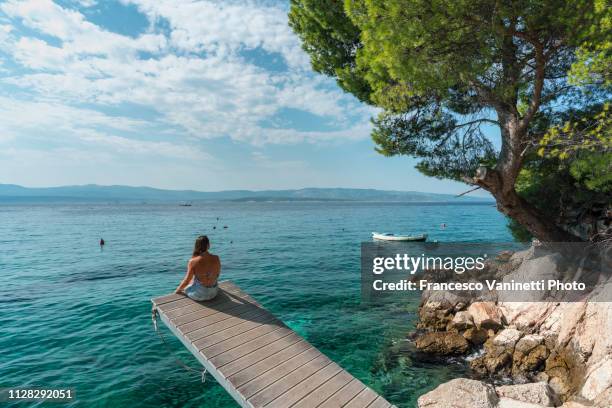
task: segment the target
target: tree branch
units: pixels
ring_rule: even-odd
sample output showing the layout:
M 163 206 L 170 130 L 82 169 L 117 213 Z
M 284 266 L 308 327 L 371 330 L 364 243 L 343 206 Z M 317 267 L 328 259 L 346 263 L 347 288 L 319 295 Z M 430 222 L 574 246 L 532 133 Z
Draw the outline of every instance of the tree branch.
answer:
M 534 91 L 532 99 L 527 111 L 521 120 L 520 119 L 519 128 L 521 133 L 526 129 L 533 117 L 540 107 L 542 92 L 544 85 L 546 60 L 544 55 L 543 46 L 540 42 L 534 41 L 532 43 L 535 50 L 535 59 L 536 65 L 535 69 L 536 71 L 535 76 Z

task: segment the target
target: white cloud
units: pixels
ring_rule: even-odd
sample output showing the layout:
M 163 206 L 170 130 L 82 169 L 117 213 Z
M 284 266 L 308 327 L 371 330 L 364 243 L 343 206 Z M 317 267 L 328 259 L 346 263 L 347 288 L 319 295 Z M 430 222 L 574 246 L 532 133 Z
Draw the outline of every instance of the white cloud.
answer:
M 368 135 L 370 110 L 336 88 L 331 80 L 317 76 L 309 70 L 308 59 L 287 24 L 286 10 L 280 7 L 264 6 L 248 1 L 213 2 L 209 1 L 123 0 L 136 6 L 152 23 L 148 31 L 129 36 L 114 33 L 89 21 L 78 11 L 63 7 L 49 0 L 8 0 L 0 8 L 13 23 L 17 21 L 39 34 L 24 33 L 8 25 L 0 26 L 0 50 L 10 54 L 14 62 L 24 67 L 0 78 L 0 92 L 3 86 L 19 87 L 29 98 L 22 97 L 18 104 L 22 111 L 16 115 L 33 126 L 43 128 L 57 123 L 56 116 L 67 116 L 72 131 L 108 126 L 107 117 L 89 106 L 86 117 L 61 112 L 61 105 L 71 112 L 83 103 L 111 107 L 130 105 L 143 107 L 157 113 L 156 125 L 175 129 L 173 135 L 185 134 L 189 140 L 223 137 L 254 144 L 311 142 L 360 139 Z M 284 108 L 293 108 L 308 112 L 335 126 L 333 130 L 312 132 L 290 128 L 268 128 L 261 124 L 270 120 Z M 127 145 L 128 132 L 153 131 L 137 120 L 130 119 L 131 111 L 125 110 L 122 117 L 112 117 L 113 123 L 123 123 L 125 127 L 112 129 L 107 135 L 110 146 Z M 244 49 L 257 49 L 281 55 L 290 70 L 284 72 L 267 70 L 246 60 L 241 53 Z M 0 111 L 6 131 L 11 126 L 21 129 L 28 126 L 3 118 L 10 113 L 5 109 Z M 179 140 L 167 140 L 168 144 L 189 144 Z M 167 145 L 158 145 L 160 151 L 171 151 Z M 93 7 L 95 2 L 87 1 L 86 7 Z M 101 138 L 88 139 L 101 144 Z M 159 28 L 161 21 L 169 30 Z M 56 40 L 47 42 L 47 36 Z

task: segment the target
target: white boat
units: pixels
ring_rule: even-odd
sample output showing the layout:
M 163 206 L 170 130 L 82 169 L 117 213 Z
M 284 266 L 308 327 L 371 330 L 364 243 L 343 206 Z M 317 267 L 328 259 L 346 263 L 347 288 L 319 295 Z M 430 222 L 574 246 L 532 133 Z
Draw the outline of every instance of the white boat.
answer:
M 427 237 L 427 234 L 423 234 L 415 236 L 406 236 L 396 235 L 388 233 L 382 233 L 372 232 L 372 236 L 374 240 L 397 241 L 426 241 Z

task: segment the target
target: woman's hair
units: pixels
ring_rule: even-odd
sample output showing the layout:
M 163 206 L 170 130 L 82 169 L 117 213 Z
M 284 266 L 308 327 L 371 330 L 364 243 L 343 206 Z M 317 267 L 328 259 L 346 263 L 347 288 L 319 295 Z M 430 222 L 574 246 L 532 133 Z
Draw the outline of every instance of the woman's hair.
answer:
M 208 237 L 204 235 L 200 235 L 195 241 L 195 243 L 193 253 L 193 257 L 199 256 L 205 253 L 208 249 L 210 245 L 210 242 Z

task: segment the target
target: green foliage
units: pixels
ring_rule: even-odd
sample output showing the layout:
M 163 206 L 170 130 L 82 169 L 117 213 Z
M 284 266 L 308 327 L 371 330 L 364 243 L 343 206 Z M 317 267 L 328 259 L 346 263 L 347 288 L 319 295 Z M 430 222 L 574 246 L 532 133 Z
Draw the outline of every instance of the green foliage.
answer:
M 533 236 L 526 228 L 513 219 L 509 218 L 508 221 L 507 226 L 511 234 L 516 241 L 521 242 L 529 242 L 532 240 Z
M 535 50 L 534 43 L 541 44 L 547 57 L 546 75 L 550 83 L 543 90 L 543 99 L 548 103 L 558 96 L 559 90 L 555 78 L 568 71 L 574 59 L 574 46 L 589 39 L 589 30 L 595 18 L 593 1 L 580 0 L 571 2 L 560 0 L 520 0 L 509 2 L 486 0 L 348 0 L 344 1 L 292 0 L 289 16 L 290 25 L 299 36 L 315 70 L 336 78 L 341 87 L 364 101 L 382 108 L 383 112 L 374 121 L 373 138 L 380 153 L 387 155 L 409 155 L 421 158 L 417 168 L 428 175 L 459 180 L 465 176 L 472 176 L 479 162 L 496 162 L 491 143 L 481 129 L 482 125 L 497 125 L 491 117 L 498 108 L 525 112 L 533 92 Z
M 551 123 L 540 143 L 538 151 L 539 156 L 559 159 L 567 165 L 572 176 L 580 183 L 590 190 L 605 192 L 612 192 L 612 119 L 609 113 L 609 103 L 601 105 L 595 105 L 579 110 L 570 110 L 557 115 L 556 123 Z
M 595 23 L 588 27 L 588 36 L 576 51 L 577 58 L 570 71 L 570 82 L 577 85 L 587 86 L 592 85 L 606 86 L 607 88 L 612 87 L 612 42 L 610 34 L 612 31 L 612 8 L 607 0 L 595 0 L 592 19 Z
M 304 49 L 311 57 L 312 68 L 316 71 L 336 78 L 341 88 L 353 94 L 363 101 L 369 102 L 371 89 L 365 80 L 361 68 L 356 65 L 355 58 L 357 51 L 361 46 L 359 29 L 344 15 L 344 6 L 342 1 L 307 0 L 291 1 L 291 8 L 289 14 L 289 24 L 300 37 Z

